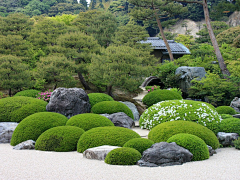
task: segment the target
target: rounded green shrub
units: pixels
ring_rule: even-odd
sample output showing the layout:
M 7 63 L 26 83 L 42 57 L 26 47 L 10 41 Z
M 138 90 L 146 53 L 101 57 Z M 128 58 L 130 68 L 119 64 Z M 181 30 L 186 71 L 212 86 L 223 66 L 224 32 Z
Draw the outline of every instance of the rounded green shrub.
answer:
M 109 126 L 107 127 L 99 127 L 91 129 L 85 132 L 80 138 L 78 142 L 77 149 L 77 151 L 81 153 L 85 151 L 85 150 L 89 148 L 96 147 L 104 145 L 120 146 L 122 147 L 125 143 L 131 139 L 136 138 L 141 138 L 139 134 L 138 134 L 134 131 L 127 128 L 113 126 Z
M 94 105 L 91 110 L 93 112 L 91 113 L 100 114 L 105 114 L 103 113 L 111 114 L 119 112 L 123 112 L 133 119 L 134 119 L 133 113 L 132 112 L 128 107 L 128 106 L 120 102 L 116 101 L 102 101 L 104 102 L 100 102 Z
M 58 126 L 65 126 L 66 123 L 68 119 L 63 115 L 58 113 L 50 112 L 40 112 L 31 115 L 22 120 L 18 125 L 14 131 L 11 140 L 11 145 L 14 146 L 22 142 L 30 139 L 36 141 L 39 136 L 45 131 L 51 128 Z
M 223 119 L 220 124 L 219 126 L 220 130 L 218 131 L 222 132 L 231 133 L 236 133 L 240 134 L 240 119 L 238 118 L 226 118 L 228 119 Z
M 17 96 L 15 97 L 7 97 L 9 98 L 0 99 L 0 122 L 19 122 L 26 117 L 37 112 L 46 111 L 46 108 L 47 102 L 45 102 L 41 100 L 35 98 L 22 96 Z M 17 111 L 18 109 L 19 111 L 15 113 L 14 111 Z M 19 116 L 18 114 L 19 112 Z
M 233 118 L 233 116 L 229 114 L 220 114 L 220 115 L 222 119 Z
M 133 138 L 135 139 L 131 139 L 125 143 L 123 147 L 128 147 L 133 148 L 137 150 L 142 154 L 145 150 L 151 147 L 154 143 L 153 141 L 148 139 L 142 138 Z
M 88 131 L 88 130 L 96 127 L 113 126 L 115 126 L 114 125 L 111 120 L 108 119 L 108 118 L 98 114 L 88 113 L 83 113 L 85 114 L 80 114 L 73 116 L 67 121 L 66 125 L 69 126 L 74 126 L 79 127 L 86 131 Z
M 143 100 L 142 101 L 143 103 L 149 107 L 152 106 L 152 105 L 162 101 L 169 100 L 178 100 L 183 99 L 181 95 L 178 93 L 174 91 L 166 90 L 156 90 L 152 92 L 151 92 L 144 96 Z
M 14 95 L 15 96 L 23 96 L 36 98 L 38 94 L 39 93 L 42 91 L 31 89 L 29 90 L 24 90 L 19 92 Z
M 82 129 L 78 127 L 72 126 L 57 126 L 59 127 L 54 127 L 43 132 L 38 138 L 35 145 L 35 149 L 37 150 L 48 151 L 65 152 L 72 151 L 76 151 L 77 149 L 77 143 L 80 137 L 85 131 Z
M 212 105 L 202 102 L 198 101 L 186 100 L 170 100 L 168 101 L 163 101 L 156 104 L 155 104 L 146 110 L 141 116 L 139 122 L 141 128 L 144 128 L 151 129 L 157 125 L 163 123 L 163 122 L 180 120 L 191 121 L 197 122 L 197 123 L 205 126 L 211 130 L 215 133 L 219 132 L 218 131 L 218 124 L 220 121 L 220 116 Z
M 136 165 L 137 161 L 141 159 L 141 153 L 140 153 L 136 150 L 132 148 L 124 147 L 120 148 L 117 148 L 113 150 L 108 153 L 105 159 L 105 163 L 113 165 Z
M 88 95 L 91 106 L 92 107 L 96 104 L 103 101 L 114 101 L 114 99 L 110 96 L 106 94 L 102 93 L 89 93 Z
M 220 114 L 228 114 L 232 115 L 236 114 L 236 112 L 232 107 L 228 106 L 220 106 L 216 108 L 216 111 Z
M 188 149 L 193 155 L 192 161 L 198 161 L 202 160 L 209 159 L 209 151 L 207 146 L 205 142 L 200 138 L 194 135 L 190 134 L 180 133 L 181 134 L 177 134 L 171 137 L 166 141 L 169 143 L 174 142 L 178 145 L 185 148 L 186 149 Z
M 183 133 L 191 134 L 197 136 L 203 140 L 204 140 L 205 143 L 210 146 L 214 149 L 217 149 L 219 146 L 219 142 L 216 136 L 212 131 L 205 127 L 201 125 L 194 122 L 186 121 L 172 121 L 170 122 L 166 122 L 158 125 L 151 130 L 148 135 L 148 139 L 152 140 L 155 143 L 161 142 L 165 142 L 171 137 L 176 134 Z

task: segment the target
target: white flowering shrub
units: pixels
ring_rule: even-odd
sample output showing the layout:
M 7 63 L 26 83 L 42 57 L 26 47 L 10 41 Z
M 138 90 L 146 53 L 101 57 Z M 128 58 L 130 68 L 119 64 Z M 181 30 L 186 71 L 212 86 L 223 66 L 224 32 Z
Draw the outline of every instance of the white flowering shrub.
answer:
M 186 100 L 170 100 L 168 101 L 163 101 L 156 104 L 155 104 L 147 109 L 141 116 L 139 122 L 141 128 L 151 129 L 157 125 L 168 121 L 184 120 L 185 121 L 193 121 L 204 126 L 205 126 L 211 130 L 215 133 L 219 132 L 218 131 L 218 123 L 221 121 L 220 116 L 212 105 L 202 102 L 198 101 Z

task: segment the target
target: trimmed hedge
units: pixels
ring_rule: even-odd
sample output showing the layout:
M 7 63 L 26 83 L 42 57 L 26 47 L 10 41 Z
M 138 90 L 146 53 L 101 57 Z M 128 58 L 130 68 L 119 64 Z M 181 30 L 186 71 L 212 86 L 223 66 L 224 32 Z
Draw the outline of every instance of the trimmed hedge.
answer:
M 194 135 L 190 134 L 180 133 L 181 134 L 177 134 L 171 137 L 166 141 L 169 143 L 174 142 L 178 145 L 183 147 L 189 150 L 193 155 L 192 161 L 199 161 L 207 159 L 209 159 L 209 151 L 207 146 L 205 142 L 200 138 Z
M 132 148 L 124 147 L 120 148 L 117 148 L 113 150 L 108 153 L 105 159 L 105 163 L 113 165 L 136 165 L 136 163 L 142 158 L 141 153 L 140 153 L 136 150 Z
M 51 128 L 58 126 L 65 126 L 66 123 L 68 119 L 63 115 L 58 113 L 50 112 L 39 112 L 41 113 L 36 113 L 29 116 L 20 122 L 14 131 L 11 140 L 11 145 L 14 146 L 22 142 L 30 139 L 36 141 L 41 134 L 45 131 Z
M 85 114 L 80 114 L 73 116 L 67 121 L 66 125 L 69 126 L 74 126 L 79 127 L 86 131 L 88 131 L 88 130 L 96 127 L 113 126 L 115 126 L 114 125 L 111 120 L 108 119 L 108 118 L 98 114 L 88 113 L 83 113 Z
M 102 101 L 104 102 L 100 102 L 94 105 L 91 110 L 93 112 L 91 113 L 100 114 L 105 114 L 103 113 L 111 114 L 119 112 L 123 112 L 133 119 L 134 119 L 133 113 L 132 112 L 128 107 L 128 106 L 120 102 L 116 101 Z
M 134 131 L 126 128 L 113 126 L 110 126 L 106 127 L 99 127 L 91 129 L 83 134 L 80 138 L 78 142 L 77 149 L 78 152 L 82 153 L 87 149 L 104 145 L 120 146 L 122 147 L 125 143 L 131 139 L 136 138 L 141 138 L 139 134 L 138 134 Z
M 232 115 L 236 114 L 236 112 L 232 107 L 228 106 L 220 106 L 216 108 L 216 111 L 220 114 L 228 114 Z
M 156 90 L 152 92 L 151 92 L 144 96 L 143 100 L 142 101 L 143 103 L 149 107 L 152 106 L 152 105 L 162 101 L 169 100 L 179 100 L 183 99 L 181 95 L 178 93 L 174 91 L 166 90 Z
M 114 101 L 114 99 L 110 96 L 106 94 L 102 93 L 89 93 L 88 95 L 91 106 L 92 107 L 96 104 L 103 101 Z
M 151 147 L 154 143 L 153 141 L 148 139 L 142 138 L 133 138 L 135 139 L 131 139 L 125 143 L 123 147 L 128 147 L 133 148 L 137 150 L 142 154 L 145 150 Z
M 216 136 L 212 131 L 205 127 L 201 125 L 194 122 L 186 121 L 173 121 L 169 122 L 166 122 L 158 125 L 151 130 L 148 135 L 148 139 L 152 140 L 155 143 L 162 142 L 162 141 L 166 142 L 169 138 L 176 134 L 183 133 L 191 134 L 197 136 L 203 140 L 204 140 L 205 143 L 210 146 L 214 149 L 217 149 L 219 146 L 219 142 Z
M 141 116 L 139 122 L 141 128 L 144 128 L 151 129 L 157 125 L 164 122 L 171 121 L 182 120 L 189 121 L 193 121 L 205 126 L 211 130 L 215 133 L 219 132 L 218 129 L 218 125 L 220 121 L 220 116 L 212 105 L 202 102 L 198 101 L 186 100 L 170 100 L 168 101 L 163 101 L 156 104 L 147 109 Z
M 82 129 L 78 127 L 72 126 L 57 126 L 59 127 L 54 127 L 42 133 L 38 138 L 36 142 L 35 147 L 36 150 L 47 151 L 65 152 L 72 151 L 76 151 L 77 149 L 77 143 L 80 137 L 85 131 Z
M 240 136 L 240 119 L 238 118 L 226 118 L 228 119 L 223 119 L 220 124 L 219 126 L 220 130 L 220 132 L 233 133 L 238 133 Z
M 31 89 L 29 90 L 24 90 L 19 92 L 14 95 L 15 96 L 23 96 L 36 98 L 38 94 L 39 93 L 42 91 Z
M 220 115 L 222 119 L 233 118 L 233 116 L 229 114 L 220 114 Z

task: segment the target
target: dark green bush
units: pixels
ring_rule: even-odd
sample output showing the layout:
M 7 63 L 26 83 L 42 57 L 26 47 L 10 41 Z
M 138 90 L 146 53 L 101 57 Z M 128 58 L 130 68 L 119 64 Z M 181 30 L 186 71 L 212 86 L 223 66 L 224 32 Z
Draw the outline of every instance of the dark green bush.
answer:
M 218 106 L 216 109 L 216 111 L 220 114 L 228 114 L 232 115 L 236 114 L 236 112 L 232 107 L 228 106 Z
M 137 161 L 141 159 L 141 153 L 140 153 L 136 150 L 132 148 L 127 147 L 123 147 L 121 148 L 117 148 L 113 150 L 108 153 L 105 159 L 105 163 L 113 165 L 134 165 L 138 162 Z
M 238 118 L 226 118 L 228 119 L 223 119 L 220 124 L 219 126 L 220 128 L 220 132 L 232 133 L 236 133 L 240 134 L 240 119 Z
M 177 134 L 171 137 L 167 140 L 168 143 L 172 142 L 176 142 L 176 144 L 189 150 L 193 155 L 192 161 L 198 161 L 202 160 L 209 159 L 209 151 L 207 146 L 205 142 L 200 138 L 196 136 L 191 134 L 181 133 L 179 134 Z
M 220 114 L 220 115 L 222 119 L 233 118 L 233 116 L 229 114 Z
M 197 136 L 203 140 L 204 140 L 206 144 L 210 146 L 214 149 L 217 149 L 219 146 L 219 142 L 216 136 L 212 131 L 205 127 L 201 125 L 194 122 L 186 121 L 169 121 L 171 122 L 166 122 L 158 125 L 151 130 L 148 135 L 148 138 L 156 143 L 164 141 L 165 142 L 171 137 L 176 134 L 183 133 L 191 134 Z
M 36 141 L 39 136 L 45 131 L 51 128 L 58 126 L 65 126 L 66 123 L 68 119 L 63 115 L 58 113 L 50 112 L 40 112 L 31 115 L 22 120 L 18 125 L 14 131 L 11 140 L 11 145 L 14 146 L 24 141 L 32 139 L 32 140 Z
M 181 95 L 178 93 L 174 91 L 166 90 L 156 90 L 152 92 L 151 92 L 144 96 L 143 100 L 142 100 L 144 104 L 148 106 L 148 107 L 152 106 L 152 105 L 162 101 L 169 100 L 175 100 L 179 99 L 177 100 L 183 99 Z
M 89 148 L 96 147 L 104 145 L 120 146 L 122 147 L 125 143 L 131 139 L 136 138 L 141 138 L 139 134 L 138 134 L 134 131 L 126 128 L 113 126 L 109 126 L 107 127 L 99 127 L 91 129 L 83 134 L 80 138 L 78 142 L 77 149 L 77 151 L 81 153 L 85 151 L 85 150 Z
M 238 139 L 233 141 L 235 148 L 240 150 L 240 138 L 238 138 Z
M 114 99 L 110 96 L 106 94 L 102 93 L 89 93 L 88 95 L 91 106 L 92 107 L 96 104 L 103 101 L 114 101 Z
M 36 142 L 35 147 L 36 150 L 49 151 L 65 152 L 70 151 L 76 151 L 77 149 L 77 143 L 80 137 L 85 131 L 82 129 L 78 127 L 72 126 L 57 126 L 59 127 L 54 127 L 43 132 L 38 138 Z
M 15 96 L 23 96 L 36 98 L 38 94 L 39 93 L 42 91 L 31 89 L 29 90 L 24 90 L 19 92 L 14 95 Z
M 86 131 L 88 131 L 88 130 L 96 127 L 113 126 L 115 126 L 114 125 L 111 120 L 110 120 L 106 117 L 102 116 L 98 114 L 89 113 L 85 113 L 83 114 L 79 114 L 72 117 L 67 121 L 66 125 L 69 126 L 74 126 L 79 127 Z
M 133 138 L 135 139 L 131 139 L 125 143 L 123 147 L 128 147 L 133 148 L 137 150 L 142 154 L 143 152 L 144 151 L 149 148 L 154 144 L 154 142 L 148 139 L 142 138 Z
M 133 119 L 134 119 L 134 117 L 132 111 L 124 104 L 120 102 L 116 101 L 102 101 L 104 102 L 100 102 L 96 104 L 92 107 L 91 111 L 96 114 L 105 114 L 103 113 L 111 114 L 119 112 L 123 112 Z

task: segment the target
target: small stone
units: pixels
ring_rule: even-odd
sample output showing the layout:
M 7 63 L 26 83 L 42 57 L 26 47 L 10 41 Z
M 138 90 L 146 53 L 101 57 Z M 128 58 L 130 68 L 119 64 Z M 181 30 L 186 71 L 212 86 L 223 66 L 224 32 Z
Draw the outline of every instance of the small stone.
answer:
M 25 141 L 13 147 L 13 149 L 18 150 L 26 150 L 26 149 L 30 150 L 35 149 L 35 141 L 31 140 L 26 140 L 28 141 Z

